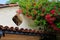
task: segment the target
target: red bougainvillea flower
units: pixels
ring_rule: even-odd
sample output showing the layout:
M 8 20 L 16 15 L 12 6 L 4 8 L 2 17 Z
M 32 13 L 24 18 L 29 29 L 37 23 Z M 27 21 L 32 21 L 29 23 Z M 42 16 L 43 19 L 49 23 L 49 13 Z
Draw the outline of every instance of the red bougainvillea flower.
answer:
M 47 14 L 45 17 L 46 21 L 50 24 L 54 24 L 52 23 L 57 19 L 55 17 L 51 17 L 50 14 Z
M 56 27 L 52 28 L 57 31 L 60 30 L 60 29 Z
M 45 17 L 46 21 L 50 24 L 54 23 L 53 22 L 51 17 L 50 14 L 47 14 Z
M 55 24 L 53 24 L 55 23 L 51 24 L 51 26 L 54 30 L 58 30 Z
M 51 14 L 55 14 L 55 10 L 51 10 L 51 12 L 50 10 Z
M 53 23 L 54 22 L 56 18 L 54 17 L 52 17 L 47 20 L 49 23 Z
M 51 21 L 55 21 L 56 19 L 57 18 L 53 17 L 52 16 Z
M 57 31 L 60 30 L 59 27 L 58 29 L 54 23 L 53 22 L 57 19 L 55 17 L 51 17 L 50 14 L 47 14 L 45 17 L 46 21 L 50 24 L 53 29 Z
M 55 27 L 57 26 L 53 23 L 52 25 L 51 23 L 51 27 Z
M 22 13 L 22 10 L 20 9 L 16 11 L 18 14 Z
M 52 19 L 52 16 L 49 20 L 48 18 L 47 21 L 49 24 L 53 24 L 53 23 L 55 20 L 54 16 Z
M 53 29 L 57 31 L 59 31 L 60 29 L 56 27 L 57 26 L 53 23 L 51 24 L 50 24 Z
M 54 30 L 59 31 L 60 29 L 55 26 L 56 27 L 53 27 Z
M 50 14 L 47 14 L 45 17 L 45 19 L 50 19 L 51 18 Z

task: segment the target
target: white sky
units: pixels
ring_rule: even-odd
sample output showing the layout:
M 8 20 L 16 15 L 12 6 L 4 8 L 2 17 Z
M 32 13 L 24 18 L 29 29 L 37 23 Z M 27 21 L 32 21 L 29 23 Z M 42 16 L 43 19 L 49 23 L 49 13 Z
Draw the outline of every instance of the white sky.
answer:
M 7 1 L 10 1 L 8 0 L 0 0 L 0 4 L 6 4 Z

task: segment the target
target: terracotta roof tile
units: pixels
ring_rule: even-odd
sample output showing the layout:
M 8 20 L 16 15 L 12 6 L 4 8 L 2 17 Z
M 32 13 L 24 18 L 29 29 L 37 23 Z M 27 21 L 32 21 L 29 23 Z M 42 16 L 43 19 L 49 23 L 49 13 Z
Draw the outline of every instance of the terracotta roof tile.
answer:
M 14 7 L 19 5 L 17 4 L 0 4 L 0 8 L 10 7 Z

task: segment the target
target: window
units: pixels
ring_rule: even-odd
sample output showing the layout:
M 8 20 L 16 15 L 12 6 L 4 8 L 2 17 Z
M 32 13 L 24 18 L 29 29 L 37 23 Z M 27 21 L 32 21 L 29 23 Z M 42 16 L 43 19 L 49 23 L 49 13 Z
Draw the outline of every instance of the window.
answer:
M 17 15 L 15 15 L 12 19 L 17 26 L 19 26 L 22 22 L 23 21 L 19 19 Z

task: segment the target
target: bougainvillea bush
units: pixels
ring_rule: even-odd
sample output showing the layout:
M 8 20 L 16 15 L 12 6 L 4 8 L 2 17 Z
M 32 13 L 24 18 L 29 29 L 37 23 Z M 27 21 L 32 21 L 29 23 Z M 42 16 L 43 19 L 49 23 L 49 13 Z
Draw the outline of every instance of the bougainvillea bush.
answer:
M 34 22 L 34 24 L 32 25 L 37 26 L 41 26 L 41 25 L 45 27 L 51 27 L 55 30 L 60 30 L 60 1 L 54 2 L 56 1 L 51 2 L 47 0 L 42 1 L 44 0 L 19 0 L 19 2 L 18 3 L 22 10 L 24 15 L 28 18 L 33 20 Z
M 47 28 L 48 27 L 50 27 L 54 29 L 55 30 L 60 30 L 60 1 L 57 0 L 57 3 L 56 1 L 42 0 L 19 0 L 18 3 L 23 12 L 22 13 L 28 18 L 34 21 L 34 22 L 35 23 L 31 24 L 33 28 L 33 26 L 39 27 L 37 26 L 43 26 Z

